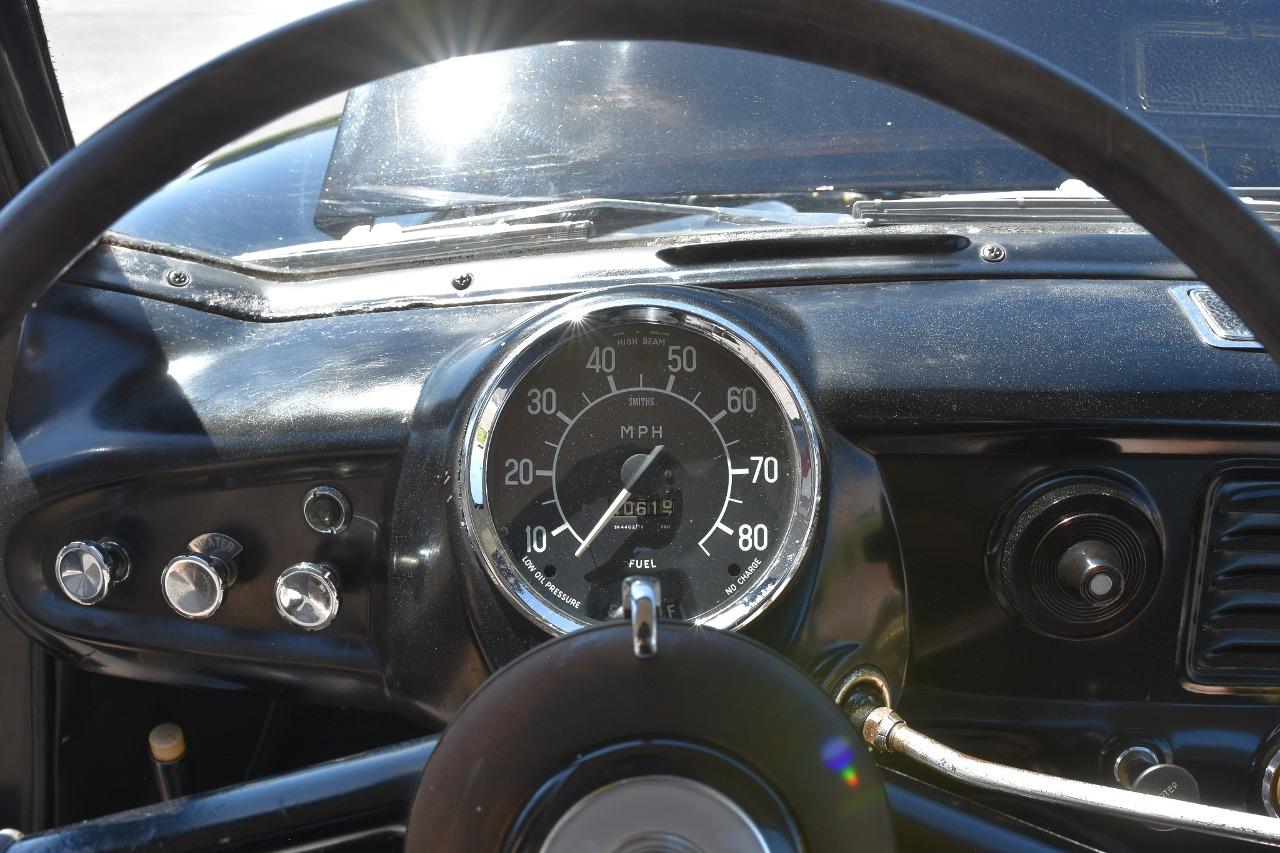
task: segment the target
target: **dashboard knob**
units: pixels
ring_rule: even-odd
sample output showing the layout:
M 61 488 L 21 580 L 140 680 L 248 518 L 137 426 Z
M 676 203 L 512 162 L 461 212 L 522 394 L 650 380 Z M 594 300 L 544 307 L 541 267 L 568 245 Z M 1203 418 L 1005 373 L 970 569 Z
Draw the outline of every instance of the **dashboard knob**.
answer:
M 129 575 L 130 561 L 124 547 L 110 540 L 101 540 L 97 542 L 83 541 L 72 541 L 60 550 L 55 561 L 55 577 L 60 588 L 69 599 L 78 604 L 90 606 L 103 601 L 115 585 L 125 580 Z
M 1199 802 L 1198 783 L 1189 771 L 1179 765 L 1163 762 L 1150 747 L 1143 746 L 1132 746 L 1122 751 L 1115 760 L 1114 773 L 1116 780 L 1125 787 L 1138 792 L 1190 802 Z
M 340 586 L 338 573 L 333 566 L 323 563 L 301 562 L 282 570 L 276 581 L 274 594 L 276 606 L 279 613 L 287 622 L 307 630 L 316 631 L 327 627 L 337 616 L 340 605 Z
M 1124 576 L 1121 570 L 1122 558 L 1112 546 L 1100 540 L 1086 540 L 1078 543 L 1067 549 L 1058 562 L 1057 569 L 1058 579 L 1083 602 L 1093 605 L 1103 605 L 1118 599 L 1123 592 Z
M 321 485 L 313 488 L 304 496 L 303 507 L 304 519 L 310 528 L 318 533 L 329 535 L 341 533 L 348 526 L 351 516 L 351 506 L 344 494 L 336 488 Z
M 1058 475 L 1036 481 L 1021 491 L 1000 515 L 988 543 L 988 576 L 997 600 L 1010 614 L 1033 629 L 1053 637 L 1072 638 L 1095 637 L 1110 633 L 1129 623 L 1143 609 L 1154 593 L 1160 576 L 1162 547 L 1154 510 L 1140 491 L 1123 481 L 1099 473 L 1083 472 Z
M 220 533 L 209 533 L 198 537 L 189 544 L 189 553 L 180 555 L 171 559 L 162 572 L 161 581 L 164 598 L 173 610 L 188 619 L 204 619 L 213 615 L 223 604 L 226 591 L 236 580 L 236 559 L 243 549 L 235 539 Z

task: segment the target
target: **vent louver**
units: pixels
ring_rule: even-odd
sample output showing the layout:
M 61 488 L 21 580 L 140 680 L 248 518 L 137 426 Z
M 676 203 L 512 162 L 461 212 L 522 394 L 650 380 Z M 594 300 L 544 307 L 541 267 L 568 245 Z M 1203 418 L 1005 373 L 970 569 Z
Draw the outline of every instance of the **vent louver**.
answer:
M 1252 473 L 1234 472 L 1219 480 L 1210 494 L 1203 537 L 1196 599 L 1192 610 L 1188 666 L 1192 680 L 1203 684 L 1280 686 L 1280 471 Z

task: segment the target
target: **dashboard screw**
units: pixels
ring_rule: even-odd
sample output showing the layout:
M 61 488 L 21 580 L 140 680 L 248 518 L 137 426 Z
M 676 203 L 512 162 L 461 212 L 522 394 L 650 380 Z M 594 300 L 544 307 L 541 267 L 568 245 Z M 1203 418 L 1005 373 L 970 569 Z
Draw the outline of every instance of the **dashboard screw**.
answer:
M 465 273 L 451 280 L 452 285 L 455 289 L 460 291 L 465 290 L 470 287 L 473 282 L 473 276 L 469 273 Z
M 177 269 L 172 269 L 167 272 L 165 277 L 168 284 L 175 287 L 186 287 L 191 281 L 191 276 L 185 271 Z
M 1008 254 L 1002 245 L 995 243 L 988 243 L 980 247 L 980 256 L 983 261 L 991 263 L 998 263 L 1004 261 Z

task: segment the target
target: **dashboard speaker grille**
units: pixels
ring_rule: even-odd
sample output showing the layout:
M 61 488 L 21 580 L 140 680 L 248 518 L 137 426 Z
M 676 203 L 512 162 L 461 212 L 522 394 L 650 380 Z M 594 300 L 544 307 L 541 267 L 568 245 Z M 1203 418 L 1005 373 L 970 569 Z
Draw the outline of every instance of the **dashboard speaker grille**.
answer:
M 1209 496 L 1205 516 L 1196 591 L 1190 618 L 1188 670 L 1192 681 L 1206 684 L 1280 686 L 1280 471 L 1248 473 L 1235 471 L 1217 481 Z

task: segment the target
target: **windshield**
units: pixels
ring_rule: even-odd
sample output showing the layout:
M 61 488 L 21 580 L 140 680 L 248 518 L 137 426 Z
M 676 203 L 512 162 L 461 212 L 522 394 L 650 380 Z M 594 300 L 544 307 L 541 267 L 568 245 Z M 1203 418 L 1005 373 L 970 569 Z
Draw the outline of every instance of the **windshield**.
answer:
M 854 226 L 865 220 L 853 203 L 958 192 L 1052 190 L 1072 176 L 1016 144 L 954 113 L 892 88 L 818 66 L 742 51 L 683 44 L 621 42 L 558 44 L 450 60 L 354 89 L 330 114 L 260 134 L 207 160 L 117 224 L 117 238 L 174 246 L 250 264 L 297 266 L 357 263 L 407 250 L 424 257 L 485 248 L 779 225 Z M 1005 0 L 930 0 L 926 5 L 1010 39 L 1083 78 L 1169 134 L 1228 183 L 1261 197 L 1280 184 L 1280 5 L 1208 0 L 1033 2 Z

